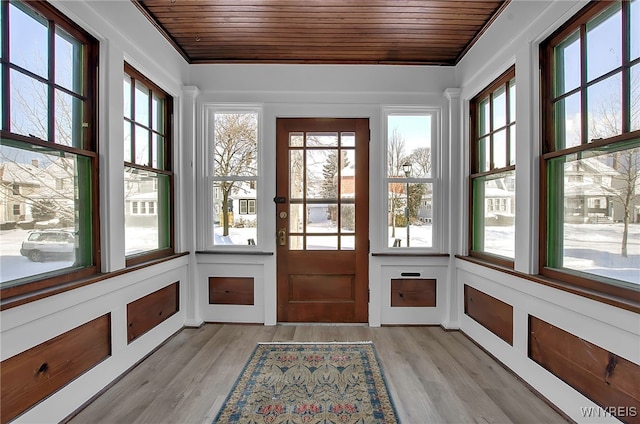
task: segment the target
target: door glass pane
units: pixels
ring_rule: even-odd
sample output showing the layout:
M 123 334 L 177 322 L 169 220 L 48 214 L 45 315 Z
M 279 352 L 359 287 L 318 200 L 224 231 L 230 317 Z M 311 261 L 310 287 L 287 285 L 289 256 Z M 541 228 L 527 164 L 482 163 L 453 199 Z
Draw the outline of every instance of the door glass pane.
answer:
M 351 199 L 355 198 L 355 151 L 351 150 L 341 150 L 341 179 L 340 194 L 342 199 Z
M 502 168 L 507 166 L 507 150 L 506 129 L 504 129 L 499 131 L 493 135 L 493 162 L 494 168 Z
M 55 42 L 55 61 L 56 83 L 78 94 L 82 94 L 83 77 L 82 72 L 83 47 L 81 43 L 59 27 L 56 27 Z
M 289 232 L 294 233 L 303 233 L 304 229 L 303 225 L 305 216 L 303 212 L 303 204 L 290 204 L 289 209 Z
M 341 211 L 341 224 L 340 233 L 353 233 L 355 230 L 355 205 L 341 205 L 340 209 Z
M 307 133 L 306 138 L 306 143 L 307 147 L 331 147 L 338 146 L 338 133 Z
M 622 85 L 621 73 L 615 75 L 589 87 L 587 92 L 588 110 L 588 141 L 592 141 L 600 138 L 607 138 L 622 133 L 622 103 L 621 99 Z
M 330 204 L 315 204 L 307 205 L 306 210 L 306 219 L 307 225 L 306 229 L 307 233 L 337 233 L 337 206 L 334 202 Z
M 581 116 L 580 93 L 576 93 L 558 101 L 554 105 L 553 114 L 554 112 L 554 121 L 556 124 L 555 134 L 556 140 L 556 149 L 562 149 L 580 145 L 581 143 Z
M 289 250 L 303 250 L 304 248 L 304 243 L 303 245 L 304 238 L 301 236 L 290 236 L 289 239 Z
M 355 133 L 351 132 L 344 132 L 340 134 L 341 146 L 344 147 L 355 147 Z
M 337 188 L 338 182 L 337 178 L 338 156 L 338 150 L 324 150 L 306 150 L 306 196 L 310 199 L 337 199 Z
M 289 133 L 289 146 L 296 147 L 301 147 L 303 146 L 304 134 L 302 133 Z
M 493 94 L 493 130 L 495 130 L 506 125 L 506 91 L 504 85 L 496 90 Z
M 10 41 L 10 62 L 11 62 L 44 78 L 48 78 L 48 63 L 49 59 L 48 48 L 48 24 L 47 20 L 27 7 L 18 3 L 11 2 L 9 8 L 10 8 L 9 19 L 11 24 L 9 37 Z
M 42 83 L 15 70 L 11 70 L 10 75 L 11 99 L 10 104 L 11 126 L 11 131 L 20 134 L 28 136 L 32 135 L 43 140 L 48 140 L 48 93 L 47 86 Z
M 341 236 L 340 240 L 341 246 L 340 250 L 355 250 L 355 237 L 353 236 Z
M 55 90 L 55 142 L 67 146 L 82 147 L 82 121 L 83 101 L 60 90 Z
M 620 3 L 608 9 L 587 24 L 587 80 L 590 81 L 622 65 L 622 16 Z
M 303 150 L 289 150 L 289 178 L 290 186 L 289 191 L 291 199 L 302 199 L 304 191 L 304 169 Z
M 307 243 L 306 250 L 338 250 L 338 236 L 313 236 L 309 235 L 306 237 Z

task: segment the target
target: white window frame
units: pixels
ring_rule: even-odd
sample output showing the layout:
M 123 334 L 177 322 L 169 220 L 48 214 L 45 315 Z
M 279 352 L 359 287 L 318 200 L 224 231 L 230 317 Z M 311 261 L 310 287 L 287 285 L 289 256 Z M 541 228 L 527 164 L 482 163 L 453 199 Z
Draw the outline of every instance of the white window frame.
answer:
M 256 193 L 256 204 L 265 201 L 266 197 L 262 193 L 265 185 L 263 181 L 264 168 L 263 163 L 263 150 L 264 146 L 263 133 L 263 106 L 258 104 L 237 104 L 203 103 L 202 107 L 203 137 L 204 143 L 202 164 L 204 177 L 203 197 L 206 201 L 202 221 L 206 230 L 200 233 L 200 240 L 198 244 L 203 247 L 205 251 L 264 251 L 265 239 L 265 217 L 261 214 L 257 214 L 256 219 L 256 239 L 254 245 L 214 245 L 214 222 L 213 215 L 215 208 L 213 184 L 216 181 L 229 180 L 254 182 L 257 188 Z M 252 113 L 257 115 L 257 137 L 258 141 L 257 152 L 257 175 L 253 177 L 237 176 L 214 177 L 213 160 L 214 148 L 213 129 L 214 123 L 211 117 L 217 113 L 221 114 Z
M 382 139 L 383 149 L 381 169 L 383 170 L 383 192 L 381 208 L 384 212 L 380 218 L 379 227 L 383 236 L 381 240 L 381 251 L 386 253 L 407 254 L 423 253 L 427 254 L 442 253 L 443 247 L 443 230 L 441 188 L 442 183 L 441 174 L 441 160 L 440 153 L 442 149 L 442 108 L 436 107 L 390 106 L 384 106 L 382 110 Z M 432 233 L 432 247 L 419 246 L 417 247 L 411 246 L 392 247 L 387 245 L 388 233 L 388 221 L 389 211 L 388 190 L 389 184 L 394 182 L 406 184 L 407 182 L 411 184 L 420 183 L 432 184 L 432 215 L 431 219 Z M 387 175 L 388 141 L 388 126 L 389 116 L 414 116 L 431 115 L 431 176 L 427 178 L 417 178 L 413 177 L 407 178 L 392 178 Z

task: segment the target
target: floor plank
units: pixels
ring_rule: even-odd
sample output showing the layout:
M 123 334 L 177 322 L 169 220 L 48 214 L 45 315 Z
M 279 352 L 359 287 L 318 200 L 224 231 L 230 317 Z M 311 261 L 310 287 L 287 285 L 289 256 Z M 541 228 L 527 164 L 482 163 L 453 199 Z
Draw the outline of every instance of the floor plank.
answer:
M 530 422 L 565 423 L 564 419 L 486 353 L 459 332 L 447 332 L 438 327 L 388 327 L 374 328 L 358 325 L 284 325 L 273 326 L 220 324 L 207 324 L 197 329 L 184 329 L 69 421 L 73 424 L 97 423 L 211 423 L 258 342 L 281 341 L 373 341 L 401 422 L 406 423 L 526 423 Z

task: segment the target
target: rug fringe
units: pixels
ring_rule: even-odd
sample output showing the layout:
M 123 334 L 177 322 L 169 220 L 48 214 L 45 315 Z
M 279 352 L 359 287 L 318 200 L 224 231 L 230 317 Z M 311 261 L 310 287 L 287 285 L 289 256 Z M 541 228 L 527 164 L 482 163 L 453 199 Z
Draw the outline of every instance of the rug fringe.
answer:
M 373 344 L 373 341 L 341 341 L 321 342 L 323 341 L 317 342 L 301 342 L 283 341 L 278 342 L 258 342 L 259 345 L 283 345 L 287 344 L 302 345 L 312 345 L 333 344 Z

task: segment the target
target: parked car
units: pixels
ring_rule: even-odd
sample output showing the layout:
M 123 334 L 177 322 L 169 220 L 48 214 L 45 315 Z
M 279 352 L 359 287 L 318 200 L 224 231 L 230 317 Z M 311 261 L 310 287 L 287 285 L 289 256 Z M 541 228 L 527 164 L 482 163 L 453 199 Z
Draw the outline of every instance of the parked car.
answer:
M 42 262 L 47 259 L 74 259 L 76 243 L 74 233 L 66 230 L 35 230 L 29 232 L 26 239 L 22 242 L 22 246 L 20 250 L 21 255 L 25 256 L 34 262 Z

